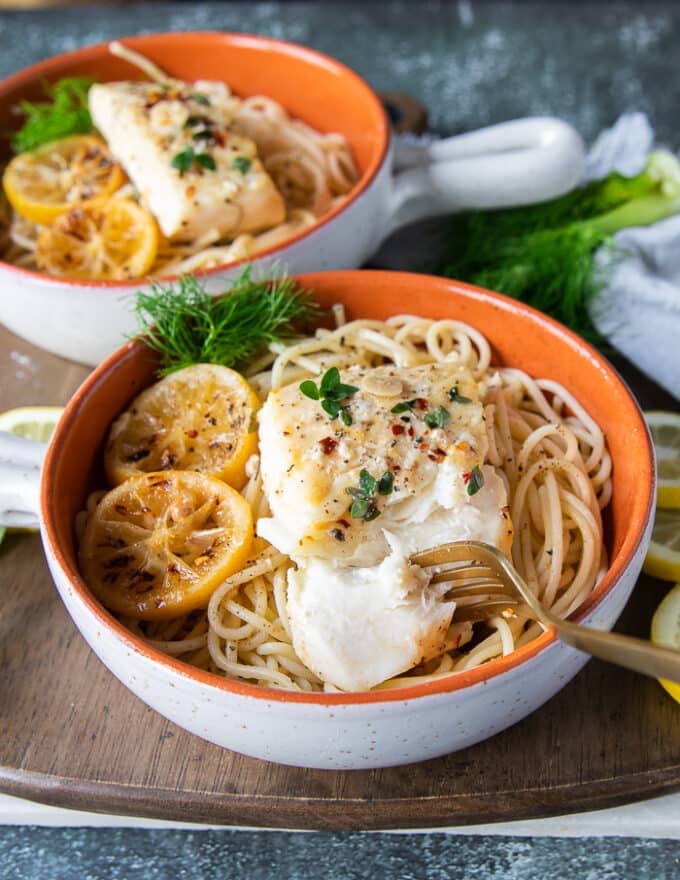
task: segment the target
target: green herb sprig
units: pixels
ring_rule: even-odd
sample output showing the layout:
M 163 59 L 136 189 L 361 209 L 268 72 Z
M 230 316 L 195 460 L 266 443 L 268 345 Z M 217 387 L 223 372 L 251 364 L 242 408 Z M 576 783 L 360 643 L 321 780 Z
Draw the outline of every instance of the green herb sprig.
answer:
M 347 492 L 354 498 L 350 507 L 350 514 L 352 518 L 362 519 L 367 522 L 375 519 L 381 514 L 376 502 L 376 494 L 386 496 L 392 494 L 394 475 L 389 471 L 385 471 L 379 479 L 374 478 L 367 470 L 361 469 L 359 476 L 359 486 L 347 488 Z
M 88 78 L 68 77 L 60 80 L 52 85 L 45 83 L 44 90 L 49 100 L 43 102 L 33 103 L 24 100 L 20 103 L 18 109 L 25 117 L 23 125 L 11 138 L 11 145 L 15 153 L 20 153 L 33 150 L 47 143 L 75 134 L 87 134 L 94 128 L 88 108 L 87 93 L 94 80 Z
M 352 418 L 347 405 L 341 402 L 352 396 L 358 392 L 358 388 L 341 382 L 339 370 L 335 367 L 331 367 L 323 376 L 319 385 L 312 380 L 304 380 L 299 387 L 301 392 L 310 399 L 321 402 L 321 406 L 331 419 L 339 416 L 344 424 L 348 426 L 352 424 Z
M 322 313 L 315 301 L 291 279 L 284 276 L 274 280 L 253 280 L 252 267 L 248 266 L 232 283 L 222 298 L 213 298 L 198 279 L 192 276 L 184 276 L 175 284 L 165 285 L 155 284 L 150 293 L 137 292 L 135 310 L 140 330 L 147 345 L 161 354 L 160 376 L 196 363 L 213 363 L 236 368 L 251 360 L 273 343 L 289 340 L 318 321 Z

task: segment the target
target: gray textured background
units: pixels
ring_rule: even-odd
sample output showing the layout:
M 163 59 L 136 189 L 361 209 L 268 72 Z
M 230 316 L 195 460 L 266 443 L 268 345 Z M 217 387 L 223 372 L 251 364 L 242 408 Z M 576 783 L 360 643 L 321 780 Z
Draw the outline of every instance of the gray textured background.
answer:
M 445 135 L 514 117 L 543 113 L 561 116 L 574 124 L 588 141 L 627 109 L 647 112 L 661 142 L 680 149 L 678 114 L 680 91 L 680 4 L 673 2 L 460 2 L 139 3 L 119 6 L 101 3 L 79 8 L 0 13 L 0 77 L 56 52 L 127 34 L 164 30 L 211 29 L 257 32 L 304 43 L 339 58 L 363 75 L 377 89 L 409 91 L 429 108 L 431 128 Z M 0 880 L 70 880 L 190 878 L 347 878 L 377 877 L 436 880 L 556 880 L 563 877 L 596 880 L 676 880 L 680 877 L 680 842 L 666 840 L 461 838 L 435 833 L 423 835 L 356 834 L 108 829 L 44 829 L 0 828 Z
M 680 93 L 680 75 L 674 75 L 680 37 L 680 10 L 678 2 L 476 2 L 469 0 L 454 2 L 335 2 L 215 2 L 104 4 L 28 13 L 0 13 L 0 77 L 52 54 L 102 40 L 141 32 L 213 29 L 254 32 L 304 43 L 334 56 L 353 67 L 376 88 L 409 91 L 429 106 L 432 128 L 441 133 L 451 133 L 517 116 L 552 113 L 570 120 L 588 140 L 626 109 L 647 111 L 661 138 L 680 145 L 675 123 Z

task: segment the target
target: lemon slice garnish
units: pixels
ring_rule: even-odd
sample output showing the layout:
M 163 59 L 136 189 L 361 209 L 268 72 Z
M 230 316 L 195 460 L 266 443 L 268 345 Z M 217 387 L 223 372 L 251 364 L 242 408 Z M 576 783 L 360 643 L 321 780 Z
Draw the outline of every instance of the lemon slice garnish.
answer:
M 144 276 L 152 266 L 157 254 L 159 235 L 156 223 L 149 211 L 130 199 L 114 197 L 107 201 L 85 204 L 60 215 L 55 221 L 41 230 L 37 240 L 35 256 L 39 268 L 49 274 L 83 280 L 123 281 Z
M 206 606 L 217 584 L 244 566 L 253 538 L 253 520 L 250 506 L 238 492 L 221 481 L 196 472 L 171 470 L 132 477 L 106 494 L 89 515 L 80 543 L 79 557 L 82 574 L 94 594 L 108 609 L 139 619 L 168 619 Z
M 209 364 L 199 364 L 171 373 L 140 394 L 112 426 L 105 452 L 105 464 L 109 482 L 116 484 L 137 473 L 168 469 L 193 470 L 214 476 L 237 488 L 244 484 L 247 459 L 257 450 L 255 413 L 259 406 L 259 398 L 243 376 L 230 368 Z
M 75 135 L 45 145 L 33 151 L 22 153 L 10 161 L 3 175 L 3 184 L 6 195 L 11 205 L 21 216 L 36 224 L 48 224 L 75 206 L 89 204 L 108 197 L 121 186 L 125 178 L 121 167 L 114 161 L 107 145 L 102 139 L 91 135 Z

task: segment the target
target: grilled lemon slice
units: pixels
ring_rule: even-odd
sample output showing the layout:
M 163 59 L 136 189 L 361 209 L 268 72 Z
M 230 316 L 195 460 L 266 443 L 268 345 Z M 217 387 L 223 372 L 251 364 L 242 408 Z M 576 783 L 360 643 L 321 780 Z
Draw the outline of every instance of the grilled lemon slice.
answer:
M 17 213 L 36 224 L 48 224 L 73 207 L 107 198 L 121 186 L 125 179 L 122 169 L 114 160 L 105 142 L 100 138 L 90 135 L 75 135 L 45 145 L 33 151 L 22 153 L 10 161 L 3 175 L 3 185 L 8 200 Z
M 88 280 L 123 281 L 144 276 L 152 266 L 157 254 L 159 234 L 154 218 L 146 209 L 130 199 L 115 197 L 107 201 L 81 205 L 61 215 L 51 224 L 43 228 L 38 236 L 35 256 L 39 269 L 53 275 Z
M 192 471 L 166 471 L 139 475 L 126 481 L 107 493 L 90 514 L 81 539 L 79 557 L 82 574 L 96 597 L 110 610 L 138 619 L 168 619 L 207 606 L 211 594 L 219 583 L 244 566 L 253 538 L 253 521 L 250 507 L 239 493 L 219 480 Z
M 226 367 L 209 364 L 199 364 L 171 373 L 141 393 L 111 427 L 105 453 L 105 467 L 110 482 L 116 485 L 136 473 L 169 469 L 192 470 L 218 477 L 236 488 L 241 488 L 245 481 L 245 469 L 248 458 L 258 449 L 255 416 L 260 400 L 242 375 Z

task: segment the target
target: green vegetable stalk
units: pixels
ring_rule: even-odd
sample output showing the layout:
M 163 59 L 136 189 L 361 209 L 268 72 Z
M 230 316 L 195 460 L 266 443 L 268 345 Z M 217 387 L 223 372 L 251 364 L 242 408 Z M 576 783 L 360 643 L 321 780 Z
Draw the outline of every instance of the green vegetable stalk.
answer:
M 601 342 L 589 316 L 588 306 L 606 283 L 606 277 L 595 265 L 595 252 L 601 246 L 614 248 L 613 235 L 626 227 L 650 225 L 680 211 L 680 163 L 671 153 L 659 151 L 650 154 L 644 170 L 632 179 L 615 173 L 599 181 L 594 181 L 560 198 L 537 205 L 489 212 L 470 212 L 453 218 L 451 231 L 442 257 L 441 274 L 500 292 L 523 301 L 551 315 L 592 341 Z

